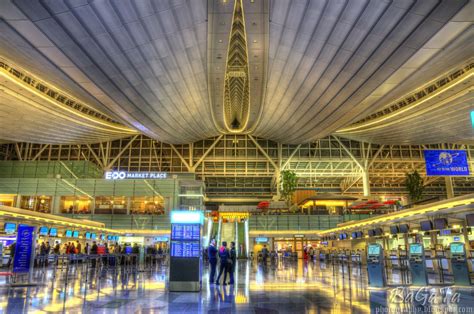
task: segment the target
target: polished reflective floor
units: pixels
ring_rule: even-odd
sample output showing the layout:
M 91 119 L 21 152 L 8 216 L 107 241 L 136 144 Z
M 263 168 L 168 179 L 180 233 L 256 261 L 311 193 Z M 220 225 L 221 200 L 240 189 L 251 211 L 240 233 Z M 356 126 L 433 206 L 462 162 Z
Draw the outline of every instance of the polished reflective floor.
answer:
M 166 290 L 167 265 L 163 265 L 139 271 L 133 268 L 115 268 L 95 270 L 87 269 L 81 265 L 65 268 L 48 269 L 37 271 L 32 279 L 40 285 L 32 287 L 11 287 L 5 277 L 0 277 L 0 313 L 184 313 L 474 313 L 474 288 L 445 287 L 441 286 L 419 289 L 410 288 L 394 285 L 386 289 L 368 289 L 365 269 L 357 267 L 349 269 L 317 262 L 305 262 L 301 261 L 279 262 L 265 267 L 249 261 L 239 261 L 236 273 L 236 285 L 208 285 L 208 271 L 204 270 L 202 291 L 198 293 L 171 293 Z M 17 284 L 27 279 L 17 278 Z

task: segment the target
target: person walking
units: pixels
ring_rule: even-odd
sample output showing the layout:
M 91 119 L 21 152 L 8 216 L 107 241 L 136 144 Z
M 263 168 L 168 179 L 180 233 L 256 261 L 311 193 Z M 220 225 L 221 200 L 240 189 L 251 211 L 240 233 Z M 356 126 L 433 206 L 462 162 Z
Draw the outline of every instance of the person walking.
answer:
M 227 242 L 223 241 L 219 251 L 220 264 L 218 278 L 217 276 L 216 284 L 219 285 L 220 283 L 219 281 L 222 274 L 224 272 L 223 285 L 226 285 L 228 260 L 230 258 L 230 254 L 228 249 L 227 248 Z
M 210 267 L 210 273 L 209 282 L 210 284 L 214 283 L 215 273 L 216 273 L 217 261 L 217 257 L 218 251 L 216 247 L 216 242 L 213 238 L 213 241 L 212 239 L 208 248 L 208 256 Z
M 235 242 L 232 241 L 231 244 L 230 252 L 230 256 L 228 264 L 228 269 L 230 280 L 229 284 L 232 285 L 234 284 L 234 275 L 236 264 L 236 253 Z
M 267 264 L 268 250 L 266 246 L 265 244 L 261 251 L 262 255 L 262 257 L 263 265 L 266 266 Z

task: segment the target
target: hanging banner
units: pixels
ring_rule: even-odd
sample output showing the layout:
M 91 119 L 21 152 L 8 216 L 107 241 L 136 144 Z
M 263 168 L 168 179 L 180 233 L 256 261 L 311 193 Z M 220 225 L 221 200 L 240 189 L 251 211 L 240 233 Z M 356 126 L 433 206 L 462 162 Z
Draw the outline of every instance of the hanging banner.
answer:
M 425 150 L 424 154 L 426 166 L 426 171 L 428 176 L 470 176 L 468 161 L 466 151 L 462 150 Z
M 28 273 L 30 270 L 32 258 L 33 251 L 34 235 L 34 226 L 20 225 L 18 228 L 15 253 L 13 263 L 13 273 Z

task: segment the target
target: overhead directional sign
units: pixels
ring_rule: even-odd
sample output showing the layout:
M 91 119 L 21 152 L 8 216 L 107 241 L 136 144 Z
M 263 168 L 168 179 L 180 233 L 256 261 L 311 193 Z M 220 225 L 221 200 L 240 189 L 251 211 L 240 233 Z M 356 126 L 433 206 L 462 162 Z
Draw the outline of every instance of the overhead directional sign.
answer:
M 466 176 L 470 175 L 468 160 L 466 151 L 462 150 L 425 150 L 424 154 L 426 166 L 426 171 L 428 176 Z

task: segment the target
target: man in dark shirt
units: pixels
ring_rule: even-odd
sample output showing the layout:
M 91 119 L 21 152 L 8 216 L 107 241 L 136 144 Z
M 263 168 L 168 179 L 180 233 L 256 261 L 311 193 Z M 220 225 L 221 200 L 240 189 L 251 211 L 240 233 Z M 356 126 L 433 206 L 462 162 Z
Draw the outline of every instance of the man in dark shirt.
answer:
M 219 281 L 222 274 L 223 272 L 224 274 L 223 285 L 226 285 L 227 272 L 227 268 L 228 260 L 230 256 L 229 251 L 227 248 L 227 242 L 223 241 L 221 246 L 219 250 L 220 265 L 219 272 L 216 282 L 216 284 L 220 284 Z
M 208 256 L 210 267 L 210 273 L 209 280 L 210 284 L 214 283 L 214 279 L 216 271 L 217 263 L 217 254 L 218 252 L 216 246 L 216 242 L 213 238 L 213 241 L 212 239 L 208 248 Z
M 229 284 L 233 285 L 234 283 L 234 275 L 236 264 L 236 255 L 235 242 L 231 242 L 230 257 L 228 265 L 228 270 L 230 278 L 230 280 Z

